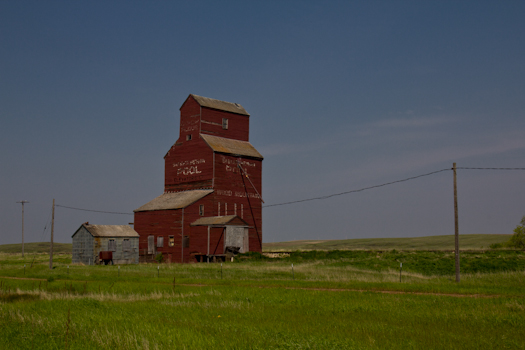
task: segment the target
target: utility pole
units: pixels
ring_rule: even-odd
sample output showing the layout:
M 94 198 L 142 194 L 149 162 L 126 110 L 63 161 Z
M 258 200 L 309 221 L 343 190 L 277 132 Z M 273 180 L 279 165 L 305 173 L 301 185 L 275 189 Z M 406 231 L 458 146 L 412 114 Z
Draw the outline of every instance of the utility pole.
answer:
M 24 205 L 25 203 L 29 203 L 29 201 L 24 200 L 16 202 L 22 204 L 22 257 L 24 257 Z
M 50 250 L 50 255 L 49 268 L 52 269 L 53 267 L 53 243 L 54 227 L 54 223 L 55 205 L 55 199 L 53 199 L 52 214 L 51 231 Z
M 458 214 L 457 191 L 456 167 L 456 163 L 453 163 L 453 173 L 454 195 L 454 205 L 455 227 L 455 266 L 456 278 L 456 282 L 460 283 L 460 269 L 459 246 L 459 233 Z

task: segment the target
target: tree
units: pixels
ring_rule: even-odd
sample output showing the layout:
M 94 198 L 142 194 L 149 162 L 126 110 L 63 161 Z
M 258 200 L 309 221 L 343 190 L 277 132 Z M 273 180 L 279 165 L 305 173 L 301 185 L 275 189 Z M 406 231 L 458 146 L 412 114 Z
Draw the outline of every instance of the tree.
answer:
M 513 236 L 511 237 L 507 244 L 508 246 L 516 248 L 525 250 L 525 216 L 523 216 L 521 220 L 521 225 L 519 225 L 515 228 L 513 232 L 514 232 Z

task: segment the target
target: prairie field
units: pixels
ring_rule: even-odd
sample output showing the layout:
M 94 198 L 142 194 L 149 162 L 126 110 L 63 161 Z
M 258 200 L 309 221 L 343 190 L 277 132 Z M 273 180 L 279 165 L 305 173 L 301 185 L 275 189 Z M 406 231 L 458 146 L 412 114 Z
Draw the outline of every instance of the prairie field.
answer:
M 453 253 L 445 252 L 395 251 L 327 251 L 297 252 L 272 259 L 253 253 L 240 256 L 234 262 L 202 264 L 148 264 L 113 266 L 90 266 L 72 265 L 69 253 L 54 256 L 53 269 L 49 269 L 49 257 L 45 254 L 0 254 L 0 348 L 11 349 L 193 349 L 214 348 L 237 349 L 427 349 L 459 348 L 468 349 L 525 349 L 525 253 L 520 251 L 500 250 L 461 253 L 462 272 L 460 284 L 455 282 Z

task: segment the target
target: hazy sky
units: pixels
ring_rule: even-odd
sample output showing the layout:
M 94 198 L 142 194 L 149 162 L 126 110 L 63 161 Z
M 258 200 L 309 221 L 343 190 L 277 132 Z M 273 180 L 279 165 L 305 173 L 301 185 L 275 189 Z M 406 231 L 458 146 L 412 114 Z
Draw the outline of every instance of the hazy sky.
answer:
M 525 1 L 444 1 L 0 1 L 0 243 L 19 243 L 21 238 L 21 200 L 31 201 L 25 208 L 25 242 L 48 240 L 52 198 L 60 205 L 106 211 L 131 212 L 163 192 L 163 156 L 178 137 L 179 108 L 190 93 L 242 104 L 251 115 L 251 142 L 263 155 L 263 197 L 267 205 L 352 190 L 452 167 L 454 161 L 461 167 L 525 167 Z M 452 171 L 448 171 L 411 181 L 325 200 L 263 209 L 263 241 L 423 236 L 454 233 Z M 525 213 L 525 171 L 495 171 L 459 170 L 458 179 L 460 233 L 510 233 Z M 71 236 L 85 220 L 93 224 L 126 224 L 134 220 L 132 215 L 111 215 L 57 208 L 55 216 L 55 241 L 71 243 Z

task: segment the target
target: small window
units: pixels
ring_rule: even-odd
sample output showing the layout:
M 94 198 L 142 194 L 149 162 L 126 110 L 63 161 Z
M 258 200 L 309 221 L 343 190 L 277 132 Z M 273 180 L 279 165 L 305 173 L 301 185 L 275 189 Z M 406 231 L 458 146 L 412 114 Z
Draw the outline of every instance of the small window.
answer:
M 122 245 L 123 252 L 124 251 L 131 251 L 131 244 L 130 239 L 124 239 Z
M 199 214 L 200 216 L 204 216 L 204 205 L 199 205 Z
M 222 216 L 220 215 L 221 211 L 221 206 L 219 201 L 218 203 L 218 212 L 217 216 Z
M 228 130 L 228 120 L 227 118 L 223 118 L 222 121 L 222 128 L 226 130 L 227 128 Z
M 174 236 L 169 236 L 169 246 L 172 247 L 174 246 Z
M 186 138 L 187 141 L 192 140 L 192 134 L 188 134 L 187 133 Z
M 116 243 L 115 239 L 109 239 L 108 244 L 108 251 L 116 251 Z
M 241 218 L 243 218 L 243 204 L 241 204 Z
M 163 247 L 163 240 L 164 242 L 163 238 L 165 237 L 161 236 L 158 236 L 157 239 L 157 247 Z
M 235 202 L 234 207 L 234 215 L 237 215 L 237 205 Z
M 228 210 L 227 203 L 225 203 L 225 216 L 229 215 L 228 214 Z
M 189 236 L 184 236 L 183 239 L 183 247 L 185 248 L 189 248 L 190 244 L 189 240 L 190 242 Z

